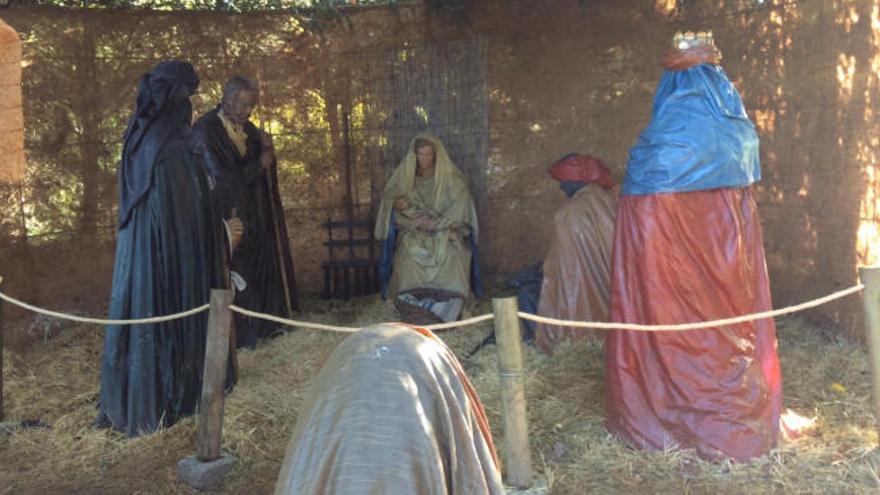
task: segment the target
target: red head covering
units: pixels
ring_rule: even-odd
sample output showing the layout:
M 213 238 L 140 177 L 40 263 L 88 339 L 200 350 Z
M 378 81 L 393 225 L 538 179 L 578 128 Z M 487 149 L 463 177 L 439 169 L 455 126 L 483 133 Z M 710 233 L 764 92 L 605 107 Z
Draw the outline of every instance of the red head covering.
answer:
M 559 181 L 574 181 L 588 183 L 596 183 L 607 189 L 613 187 L 613 181 L 605 164 L 599 159 L 589 155 L 571 154 L 562 158 L 550 167 L 549 174 L 555 179 Z

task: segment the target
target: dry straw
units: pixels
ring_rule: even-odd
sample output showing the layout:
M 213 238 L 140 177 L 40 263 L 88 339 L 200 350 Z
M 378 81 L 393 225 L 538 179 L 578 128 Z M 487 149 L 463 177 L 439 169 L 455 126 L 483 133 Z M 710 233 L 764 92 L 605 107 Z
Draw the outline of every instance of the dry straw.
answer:
M 880 481 L 875 445 L 877 441 L 870 404 L 870 376 L 864 347 L 794 317 L 778 322 L 786 406 L 819 419 L 815 434 L 787 444 L 748 464 L 707 463 L 682 450 L 654 453 L 632 450 L 612 438 L 603 427 L 602 387 L 603 363 L 601 347 L 596 341 L 562 346 L 549 358 L 525 347 L 525 380 L 533 455 L 538 473 L 551 483 L 553 493 L 768 493 L 878 493 Z M 105 430 L 92 430 L 89 425 L 95 417 L 102 335 L 88 327 L 74 327 L 23 354 L 8 352 L 5 361 L 7 420 L 41 420 L 50 427 L 17 428 L 7 435 L 0 433 L 0 493 L 193 493 L 176 481 L 176 462 L 194 450 L 194 422 L 190 419 L 154 435 L 131 440 Z M 345 335 L 298 330 L 240 354 L 242 380 L 227 400 L 223 448 L 240 459 L 220 493 L 270 493 L 301 401 L 321 362 Z M 349 304 L 307 300 L 305 320 L 331 324 L 356 326 L 395 319 L 394 307 L 372 296 Z M 471 358 L 461 360 L 484 402 L 498 445 L 503 445 L 495 347 L 488 346 Z M 462 358 L 491 331 L 491 321 L 439 334 Z M 468 308 L 473 315 L 490 311 L 489 300 Z

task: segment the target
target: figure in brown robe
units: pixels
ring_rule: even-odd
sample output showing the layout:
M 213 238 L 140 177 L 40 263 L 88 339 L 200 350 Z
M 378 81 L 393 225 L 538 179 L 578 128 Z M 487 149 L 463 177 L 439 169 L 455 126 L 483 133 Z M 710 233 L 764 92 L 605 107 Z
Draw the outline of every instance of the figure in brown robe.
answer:
M 591 156 L 574 154 L 564 158 L 551 167 L 550 175 L 560 182 L 560 187 L 571 198 L 558 209 L 554 217 L 554 232 L 551 246 L 543 264 L 543 278 L 538 309 L 539 316 L 578 321 L 606 321 L 608 317 L 611 257 L 616 213 L 616 195 L 610 190 L 613 184 L 608 170 L 600 160 Z M 562 341 L 595 336 L 595 332 L 584 329 L 538 324 L 536 328 L 536 343 L 544 352 L 551 353 L 554 345 Z

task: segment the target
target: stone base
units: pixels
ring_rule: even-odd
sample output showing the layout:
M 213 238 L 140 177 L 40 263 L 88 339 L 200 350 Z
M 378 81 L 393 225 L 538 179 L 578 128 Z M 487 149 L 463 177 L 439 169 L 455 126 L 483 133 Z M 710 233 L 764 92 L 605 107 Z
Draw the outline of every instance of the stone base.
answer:
M 12 435 L 19 426 L 19 422 L 0 422 L 0 438 L 7 436 Z
M 178 479 L 190 486 L 198 490 L 208 490 L 219 487 L 222 483 L 225 477 L 235 464 L 235 458 L 227 455 L 223 455 L 216 460 L 204 462 L 199 460 L 194 456 L 190 456 L 183 459 L 178 462 Z

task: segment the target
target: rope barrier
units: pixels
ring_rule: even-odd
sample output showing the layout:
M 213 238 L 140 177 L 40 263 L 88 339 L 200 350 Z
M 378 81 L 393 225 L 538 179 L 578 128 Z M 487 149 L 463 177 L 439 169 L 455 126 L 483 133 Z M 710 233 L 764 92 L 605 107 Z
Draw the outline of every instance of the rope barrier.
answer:
M 863 290 L 866 286 L 859 284 L 854 286 L 808 302 L 784 308 L 735 317 L 702 322 L 680 324 L 654 325 L 602 322 L 590 322 L 563 320 L 539 316 L 521 311 L 517 313 L 520 318 L 550 325 L 607 330 L 662 331 L 682 331 L 730 325 L 789 314 L 818 306 Z M 15 299 L 0 292 L 0 298 L 22 308 L 41 314 L 75 322 L 106 325 L 129 325 L 164 322 L 188 317 L 209 309 L 210 305 L 206 304 L 186 311 L 170 315 L 128 320 L 101 319 L 77 316 L 40 308 Z M 231 304 L 229 310 L 247 316 L 267 320 L 290 326 L 347 333 L 357 332 L 362 327 L 345 327 L 287 319 L 263 313 L 248 310 Z M 423 326 L 430 330 L 440 330 L 464 326 L 489 320 L 494 318 L 493 312 L 459 321 Z
M 347 333 L 353 333 L 359 331 L 361 327 L 347 327 L 337 326 L 315 323 L 305 322 L 287 319 L 263 313 L 248 310 L 235 305 L 230 305 L 229 309 L 234 312 L 247 316 L 274 322 L 290 326 L 309 328 Z
M 129 325 L 165 322 L 183 318 L 200 313 L 209 309 L 210 304 L 206 304 L 186 311 L 170 315 L 137 319 L 124 320 L 104 319 L 77 316 L 44 309 L 25 303 L 4 294 L 0 291 L 0 298 L 22 308 L 41 314 L 61 319 L 77 322 L 104 325 Z
M 263 313 L 248 310 L 234 305 L 230 305 L 230 310 L 237 313 L 256 318 L 271 321 L 289 326 L 309 328 L 347 333 L 353 333 L 359 331 L 362 327 L 346 327 L 306 322 L 295 320 L 287 319 Z M 472 324 L 492 319 L 494 315 L 490 313 L 464 320 L 446 323 L 429 325 L 421 327 L 430 330 L 438 330 L 445 329 Z
M 474 317 L 463 320 L 445 323 L 422 326 L 429 330 L 440 330 L 473 324 L 493 319 L 495 315 L 492 313 L 489 313 Z
M 583 322 L 562 320 L 543 317 L 523 312 L 517 312 L 521 318 L 545 324 L 583 328 L 614 330 L 657 331 L 682 331 L 715 327 L 752 321 L 760 319 L 769 318 L 791 313 L 818 306 L 863 290 L 865 286 L 860 284 L 831 294 L 827 296 L 790 307 L 747 315 L 703 322 L 661 325 L 651 325 L 599 322 Z

